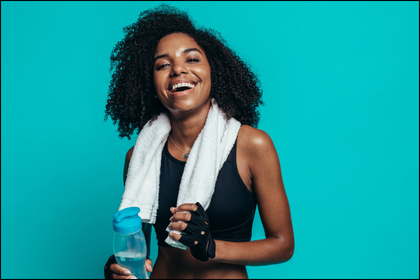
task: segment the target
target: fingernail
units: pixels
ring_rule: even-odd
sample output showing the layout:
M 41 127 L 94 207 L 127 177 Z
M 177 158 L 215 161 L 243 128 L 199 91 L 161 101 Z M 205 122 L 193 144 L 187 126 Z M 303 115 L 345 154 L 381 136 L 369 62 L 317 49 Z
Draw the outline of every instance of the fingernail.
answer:
M 131 273 L 131 271 L 127 270 L 125 270 L 124 273 L 126 275 L 130 275 Z
M 172 221 L 173 220 L 173 216 L 168 220 Z
M 131 279 L 137 279 L 137 277 L 133 276 L 131 277 L 129 278 Z

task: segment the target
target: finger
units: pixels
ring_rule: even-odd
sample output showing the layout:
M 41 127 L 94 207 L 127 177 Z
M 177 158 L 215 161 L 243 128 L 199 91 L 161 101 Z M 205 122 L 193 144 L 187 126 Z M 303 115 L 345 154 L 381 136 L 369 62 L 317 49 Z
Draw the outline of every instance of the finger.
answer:
M 203 218 L 207 221 L 208 221 L 208 216 L 202 205 L 198 202 L 196 203 L 197 207 L 197 211 L 192 212 L 192 214 L 197 215 Z
M 198 202 L 195 204 L 197 207 L 197 211 L 201 213 L 204 212 L 205 212 L 205 211 L 202 205 Z
M 191 213 L 187 212 L 183 212 L 181 213 L 175 213 L 170 219 L 171 222 L 177 222 L 182 221 L 186 222 L 190 221 L 191 217 Z
M 173 232 L 169 233 L 169 237 L 170 235 L 175 241 L 179 241 L 181 237 L 181 235 L 180 234 L 172 233 Z
M 170 225 L 170 229 L 173 230 L 182 231 L 187 227 L 187 223 L 183 222 L 172 222 Z
M 110 265 L 110 270 L 114 273 L 119 275 L 123 275 L 127 276 L 128 274 L 128 277 L 131 273 L 130 270 L 127 269 L 122 267 L 117 264 L 116 265 L 115 263 Z
M 176 207 L 175 211 L 177 212 L 184 211 L 196 211 L 197 209 L 197 205 L 193 203 L 184 203 L 186 204 L 182 204 L 177 207 Z
M 148 259 L 146 259 L 145 265 L 146 263 L 146 268 L 147 272 L 152 272 L 153 270 L 153 264 L 152 260 Z
M 177 213 L 176 212 L 176 207 L 170 207 L 170 212 L 173 214 Z

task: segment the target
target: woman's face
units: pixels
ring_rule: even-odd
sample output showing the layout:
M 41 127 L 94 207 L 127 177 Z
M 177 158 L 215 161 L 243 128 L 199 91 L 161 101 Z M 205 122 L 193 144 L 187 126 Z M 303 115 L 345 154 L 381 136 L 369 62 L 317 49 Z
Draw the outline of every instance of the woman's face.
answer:
M 173 33 L 162 38 L 158 43 L 155 54 L 154 69 L 154 86 L 157 96 L 162 103 L 171 113 L 176 114 L 184 112 L 193 112 L 196 110 L 202 109 L 210 102 L 211 80 L 211 71 L 209 63 L 203 50 L 192 38 L 183 33 Z

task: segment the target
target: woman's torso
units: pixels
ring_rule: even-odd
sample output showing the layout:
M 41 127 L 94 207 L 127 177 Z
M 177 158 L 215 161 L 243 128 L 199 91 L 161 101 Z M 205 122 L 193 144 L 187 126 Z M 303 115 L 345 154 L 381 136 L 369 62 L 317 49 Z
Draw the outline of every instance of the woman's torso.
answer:
M 166 228 L 172 215 L 168 208 L 175 206 L 184 164 L 182 156 L 166 144 L 162 154 L 161 179 L 161 188 L 159 192 L 159 208 L 155 225 L 159 248 L 158 255 L 151 278 L 247 278 L 246 266 L 216 262 L 211 260 L 204 262 L 197 260 L 190 254 L 189 249 L 182 250 L 169 246 L 164 241 L 167 235 Z M 250 241 L 252 223 L 255 211 L 256 201 L 251 188 L 250 179 L 247 173 L 241 171 L 246 170 L 246 159 L 241 164 L 242 153 L 240 147 L 240 138 L 238 135 L 238 143 L 236 143 L 219 173 L 211 203 L 206 212 L 209 216 L 211 233 L 215 240 L 222 240 L 236 242 Z

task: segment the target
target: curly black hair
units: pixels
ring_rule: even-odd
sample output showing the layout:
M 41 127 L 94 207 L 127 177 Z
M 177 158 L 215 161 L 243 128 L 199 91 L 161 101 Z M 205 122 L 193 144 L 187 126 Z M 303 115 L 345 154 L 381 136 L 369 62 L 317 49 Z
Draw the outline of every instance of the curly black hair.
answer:
M 118 122 L 118 131 L 121 138 L 125 137 L 129 138 L 135 129 L 139 132 L 149 120 L 155 120 L 161 112 L 167 112 L 167 110 L 155 96 L 155 91 L 153 83 L 153 62 L 156 47 L 160 39 L 172 33 L 184 33 L 193 38 L 206 54 L 211 70 L 211 94 L 228 120 L 233 117 L 243 124 L 256 127 L 259 120 L 258 106 L 263 105 L 259 79 L 241 59 L 228 47 L 226 42 L 216 30 L 201 28 L 196 28 L 187 13 L 165 4 L 161 4 L 155 8 L 141 12 L 136 22 L 124 28 L 125 37 L 116 44 L 111 54 L 111 62 L 110 73 L 114 70 L 109 87 L 105 115 L 105 121 L 110 115 L 114 125 Z

